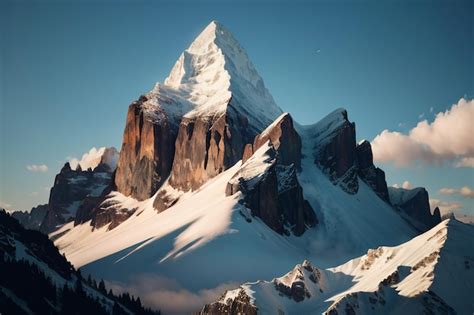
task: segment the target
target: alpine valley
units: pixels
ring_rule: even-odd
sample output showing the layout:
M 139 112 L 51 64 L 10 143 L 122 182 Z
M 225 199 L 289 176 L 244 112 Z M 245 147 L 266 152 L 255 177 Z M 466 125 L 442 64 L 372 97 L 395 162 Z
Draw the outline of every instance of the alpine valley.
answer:
M 356 126 L 345 109 L 336 109 L 312 125 L 300 125 L 279 108 L 244 50 L 230 32 L 218 22 L 212 21 L 179 57 L 166 80 L 132 103 L 128 108 L 120 153 L 113 148 L 101 149 L 100 157 L 92 167 L 64 165 L 54 182 L 48 204 L 36 207 L 30 213 L 18 212 L 13 214 L 25 227 L 47 233 L 58 249 L 83 274 L 102 280 L 116 292 L 127 291 L 139 296 L 145 306 L 176 314 L 470 314 L 474 311 L 474 227 L 451 218 L 442 221 L 439 208 L 430 209 L 428 193 L 424 188 L 406 189 L 387 187 L 384 171 L 374 165 L 370 141 L 357 141 Z M 65 262 L 61 261 L 70 279 L 78 277 Z M 113 305 L 113 298 L 108 298 L 106 307 Z

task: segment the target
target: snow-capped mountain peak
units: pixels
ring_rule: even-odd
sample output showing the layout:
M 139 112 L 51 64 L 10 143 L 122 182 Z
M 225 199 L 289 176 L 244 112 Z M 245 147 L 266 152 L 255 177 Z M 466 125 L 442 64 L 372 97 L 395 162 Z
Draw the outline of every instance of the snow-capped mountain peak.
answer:
M 281 109 L 276 105 L 273 98 L 266 88 L 263 81 L 245 51 L 232 34 L 216 21 L 212 21 L 180 56 L 164 83 L 164 87 L 173 90 L 184 99 L 184 102 L 191 105 L 192 110 L 186 114 L 187 117 L 200 116 L 214 116 L 225 112 L 230 103 L 242 113 L 249 116 L 251 124 L 262 129 L 282 113 Z

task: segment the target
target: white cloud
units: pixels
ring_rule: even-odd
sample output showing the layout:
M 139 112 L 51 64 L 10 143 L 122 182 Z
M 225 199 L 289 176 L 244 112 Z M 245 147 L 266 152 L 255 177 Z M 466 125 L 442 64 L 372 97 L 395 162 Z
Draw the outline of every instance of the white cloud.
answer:
M 438 191 L 442 194 L 453 195 L 460 195 L 467 198 L 474 198 L 474 190 L 466 186 L 463 187 L 459 189 L 451 188 L 443 188 Z
M 89 168 L 93 169 L 99 165 L 104 155 L 104 162 L 110 166 L 115 169 L 118 159 L 118 152 L 113 148 L 109 149 L 108 151 L 106 147 L 96 148 L 94 147 L 84 154 L 80 160 L 76 158 L 72 157 L 68 157 L 70 165 L 72 169 L 76 169 L 79 164 L 84 171 Z
M 26 168 L 28 171 L 35 172 L 46 172 L 48 171 L 48 167 L 44 164 L 39 165 L 33 164 L 31 165 L 27 165 Z
M 40 194 L 36 191 L 32 192 L 28 195 L 31 197 L 34 197 L 39 195 Z
M 112 289 L 116 293 L 120 293 L 126 291 L 136 296 L 140 296 L 141 301 L 146 306 L 161 310 L 164 314 L 188 314 L 199 311 L 205 304 L 215 301 L 222 294 L 227 290 L 236 288 L 240 285 L 237 283 L 230 283 L 222 284 L 214 288 L 200 290 L 196 292 L 192 292 L 186 289 L 182 288 L 176 280 L 152 274 L 142 274 L 132 279 L 129 283 L 125 284 L 117 282 L 107 282 L 107 287 Z
M 76 158 L 72 158 L 69 162 L 72 169 L 76 169 L 77 165 L 80 164 L 81 168 L 85 170 L 89 168 L 89 167 L 93 169 L 99 164 L 102 156 L 105 150 L 105 146 L 98 149 L 94 147 L 89 150 L 91 151 L 84 153 L 80 161 Z
M 451 109 L 437 114 L 434 121 L 430 123 L 426 120 L 420 121 L 415 128 L 411 129 L 408 134 L 403 134 L 399 132 L 393 132 L 385 130 L 380 134 L 376 136 L 372 142 L 372 148 L 375 160 L 381 162 L 393 161 L 397 166 L 407 166 L 411 165 L 417 161 L 420 161 L 431 164 L 440 164 L 447 161 L 458 167 L 474 167 L 474 143 L 473 139 L 474 131 L 474 100 L 470 100 L 460 99 L 458 103 L 453 105 Z
M 429 109 L 430 113 L 433 113 L 434 109 L 434 107 L 430 107 L 430 111 Z
M 425 115 L 425 113 L 423 113 L 417 116 L 419 117 L 417 118 L 422 119 Z
M 391 186 L 395 188 L 401 188 L 399 187 L 406 189 L 410 189 L 412 188 L 412 184 L 408 181 L 404 181 L 401 186 L 399 184 L 395 184 Z
M 455 163 L 455 167 L 459 168 L 461 167 L 474 168 L 474 157 L 466 157 L 468 158 L 463 158 L 459 160 L 459 161 Z
M 437 206 L 440 210 L 441 215 L 442 215 L 460 210 L 463 206 L 462 204 L 458 202 L 454 202 L 444 201 L 437 199 L 429 199 L 430 207 L 434 210 Z

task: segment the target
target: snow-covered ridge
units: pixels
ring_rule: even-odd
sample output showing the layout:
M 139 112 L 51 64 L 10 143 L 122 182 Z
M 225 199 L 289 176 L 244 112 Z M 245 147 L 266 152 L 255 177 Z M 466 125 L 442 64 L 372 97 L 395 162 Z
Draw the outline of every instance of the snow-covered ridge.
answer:
M 204 117 L 213 117 L 225 113 L 230 102 L 241 114 L 248 115 L 251 124 L 262 129 L 282 113 L 281 109 L 276 105 L 273 98 L 265 86 L 263 80 L 259 75 L 247 54 L 231 33 L 216 21 L 212 21 L 181 55 L 163 84 L 159 84 L 146 96 L 151 100 L 147 103 L 163 108 L 168 115 L 191 117 L 197 116 Z
M 474 248 L 474 227 L 452 220 L 445 220 L 429 231 L 405 243 L 395 247 L 381 247 L 369 250 L 367 254 L 334 268 L 322 269 L 315 268 L 307 260 L 283 276 L 269 281 L 260 281 L 243 284 L 237 289 L 226 292 L 217 302 L 223 307 L 231 305 L 235 300 L 245 296 L 248 303 L 262 314 L 311 314 L 352 310 L 351 314 L 419 314 L 425 312 L 471 314 L 474 310 L 474 303 L 471 295 L 474 289 L 474 258 L 471 253 Z

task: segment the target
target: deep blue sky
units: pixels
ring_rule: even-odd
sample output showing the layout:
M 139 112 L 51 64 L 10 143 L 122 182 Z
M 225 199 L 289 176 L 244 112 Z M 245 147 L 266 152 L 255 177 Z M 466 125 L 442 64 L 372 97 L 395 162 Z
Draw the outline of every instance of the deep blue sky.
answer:
M 127 107 L 130 102 L 165 78 L 179 55 L 211 20 L 216 19 L 232 32 L 246 50 L 278 104 L 301 124 L 314 123 L 338 106 L 347 108 L 351 119 L 357 123 L 357 139 L 372 139 L 384 129 L 406 131 L 416 125 L 420 114 L 430 115 L 429 108 L 434 106 L 434 113 L 444 111 L 464 96 L 474 97 L 474 50 L 473 19 L 474 7 L 472 1 L 427 1 L 417 2 L 385 1 L 269 2 L 209 1 L 196 4 L 181 1 L 176 4 L 161 2 L 69 1 L 61 2 L 33 1 L 2 1 L 0 5 L 1 52 L 0 173 L 0 202 L 12 205 L 16 209 L 26 209 L 47 199 L 54 176 L 69 156 L 79 157 L 93 146 L 115 146 L 120 149 Z M 419 166 L 407 169 L 399 169 L 391 165 L 381 165 L 387 172 L 388 184 L 399 183 L 408 180 L 417 186 L 426 186 L 435 198 L 448 199 L 435 193 L 442 187 L 473 186 L 473 169 L 455 169 L 447 167 Z M 45 174 L 26 171 L 26 165 L 45 164 L 50 168 Z M 473 208 L 473 200 L 459 199 L 469 209 Z

